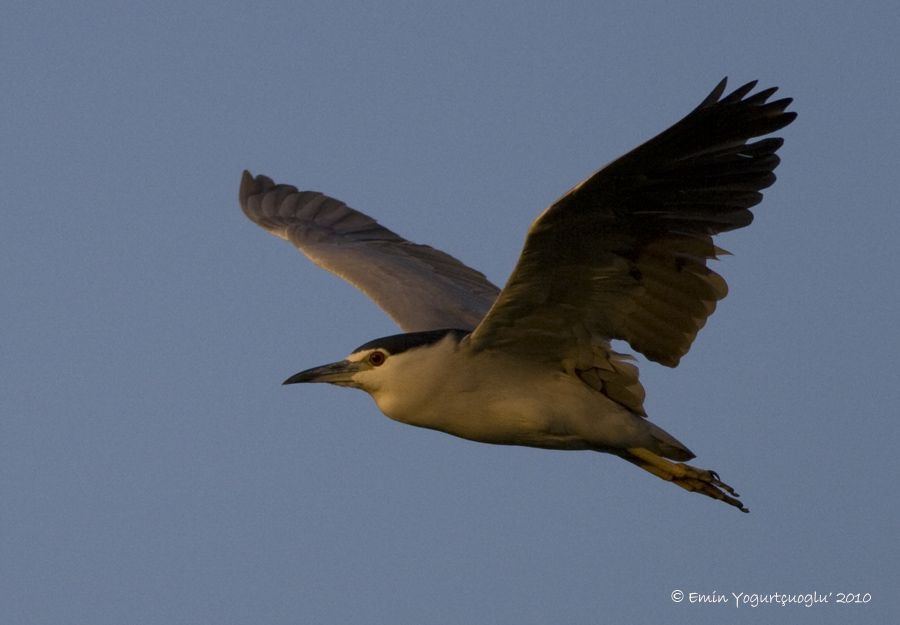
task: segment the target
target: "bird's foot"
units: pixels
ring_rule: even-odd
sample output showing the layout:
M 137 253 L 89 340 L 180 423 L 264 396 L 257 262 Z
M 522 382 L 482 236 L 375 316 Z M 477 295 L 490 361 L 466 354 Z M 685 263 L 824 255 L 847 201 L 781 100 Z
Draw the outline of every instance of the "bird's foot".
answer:
M 629 448 L 627 459 L 664 480 L 670 481 L 689 491 L 697 492 L 722 501 L 739 509 L 744 512 L 750 512 L 739 499 L 739 494 L 729 485 L 723 482 L 715 471 L 697 468 L 687 464 L 672 462 L 644 448 Z

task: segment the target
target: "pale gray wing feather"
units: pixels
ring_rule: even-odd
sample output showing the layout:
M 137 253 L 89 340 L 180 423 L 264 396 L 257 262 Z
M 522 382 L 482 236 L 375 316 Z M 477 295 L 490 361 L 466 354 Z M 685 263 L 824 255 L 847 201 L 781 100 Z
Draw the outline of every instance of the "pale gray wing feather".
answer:
M 408 241 L 340 201 L 313 191 L 300 191 L 294 186 L 275 183 L 266 176 L 253 176 L 247 170 L 243 174 L 239 195 L 242 211 L 253 221 L 273 234 L 289 241 L 317 265 L 338 275 L 365 293 L 406 332 L 447 328 L 472 329 L 479 323 L 500 292 L 485 276 L 444 252 Z
M 594 174 L 547 209 L 531 226 L 521 257 L 493 307 L 469 339 L 476 348 L 505 350 L 529 358 L 562 362 L 565 369 L 584 370 L 610 364 L 609 339 L 621 339 L 652 360 L 675 367 L 728 289 L 724 280 L 706 265 L 724 251 L 714 246 L 712 235 L 749 225 L 753 217 L 748 209 L 762 200 L 760 190 L 772 185 L 782 139 L 770 138 L 748 143 L 750 139 L 773 132 L 789 124 L 797 114 L 786 111 L 790 98 L 767 103 L 775 88 L 746 97 L 756 83 L 745 85 L 723 99 L 725 80 L 692 112 L 664 132 Z

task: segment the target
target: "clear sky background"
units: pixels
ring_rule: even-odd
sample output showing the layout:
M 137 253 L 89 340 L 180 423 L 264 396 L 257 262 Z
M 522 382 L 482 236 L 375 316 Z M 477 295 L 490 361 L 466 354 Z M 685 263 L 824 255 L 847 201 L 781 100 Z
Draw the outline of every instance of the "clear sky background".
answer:
M 321 623 L 888 623 L 900 616 L 898 542 L 899 307 L 897 174 L 900 169 L 900 10 L 895 2 L 352 3 L 338 2 L 29 2 L 6 1 L 0 23 L 0 183 L 2 194 L 0 394 L 0 622 L 5 624 L 194 625 Z M 683 491 L 607 455 L 486 446 L 394 423 L 381 415 L 366 394 L 324 385 L 280 387 L 281 380 L 304 368 L 335 360 L 369 339 L 397 331 L 388 318 L 359 293 L 245 219 L 236 202 L 241 169 L 332 194 L 413 240 L 441 247 L 503 284 L 517 257 L 528 225 L 547 204 L 596 169 L 681 118 L 726 74 L 736 86 L 755 77 L 794 98 L 799 119 L 784 132 L 783 162 L 752 227 L 718 241 L 735 254 L 716 265 L 732 288 L 678 370 L 643 363 L 648 412 L 742 493 L 751 515 Z M 828 605 L 736 607 L 731 593 L 832 593 Z M 674 603 L 674 591 L 724 594 L 729 604 Z M 871 593 L 868 604 L 835 605 L 838 592 Z

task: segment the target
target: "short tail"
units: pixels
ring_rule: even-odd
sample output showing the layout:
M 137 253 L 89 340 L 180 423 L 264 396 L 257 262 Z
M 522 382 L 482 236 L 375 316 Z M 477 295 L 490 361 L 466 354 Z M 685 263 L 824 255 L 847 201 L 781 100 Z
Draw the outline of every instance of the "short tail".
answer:
M 649 427 L 649 432 L 653 440 L 656 444 L 656 453 L 664 457 L 669 459 L 683 462 L 694 458 L 695 454 L 676 438 L 661 428 L 649 421 L 644 421 L 645 425 Z
M 740 495 L 729 485 L 721 481 L 718 475 L 713 471 L 701 469 L 679 462 L 671 462 L 660 455 L 644 448 L 628 448 L 619 454 L 622 458 L 663 479 L 672 482 L 688 491 L 700 493 L 733 506 L 745 513 L 749 511 L 739 499 Z M 681 449 L 689 454 L 686 459 L 695 457 L 676 440 Z M 676 456 L 665 453 L 671 458 Z

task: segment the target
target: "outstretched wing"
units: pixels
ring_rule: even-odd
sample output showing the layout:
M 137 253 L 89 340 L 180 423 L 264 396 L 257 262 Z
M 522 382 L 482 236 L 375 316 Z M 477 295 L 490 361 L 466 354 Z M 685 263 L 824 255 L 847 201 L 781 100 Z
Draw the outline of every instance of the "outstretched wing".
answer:
M 374 220 L 339 201 L 314 191 L 300 191 L 294 186 L 274 183 L 270 178 L 244 171 L 239 194 L 242 210 L 250 219 L 273 234 L 289 241 L 317 265 L 338 275 L 365 293 L 406 332 L 448 328 L 471 329 L 479 323 L 500 292 L 484 275 L 445 253 L 428 246 L 412 243 L 380 225 Z
M 608 348 L 608 339 L 622 339 L 651 360 L 675 367 L 728 289 L 725 281 L 706 264 L 724 251 L 714 245 L 712 235 L 749 225 L 753 217 L 748 209 L 762 200 L 761 190 L 774 183 L 781 138 L 768 138 L 749 143 L 752 138 L 767 135 L 791 123 L 797 114 L 785 111 L 791 99 L 767 102 L 775 87 L 748 96 L 757 83 L 748 83 L 724 98 L 725 79 L 694 111 L 665 131 L 588 178 L 547 209 L 532 225 L 518 264 L 487 316 L 469 338 L 476 348 L 502 349 L 535 359 L 561 361 L 570 369 L 591 368 Z

